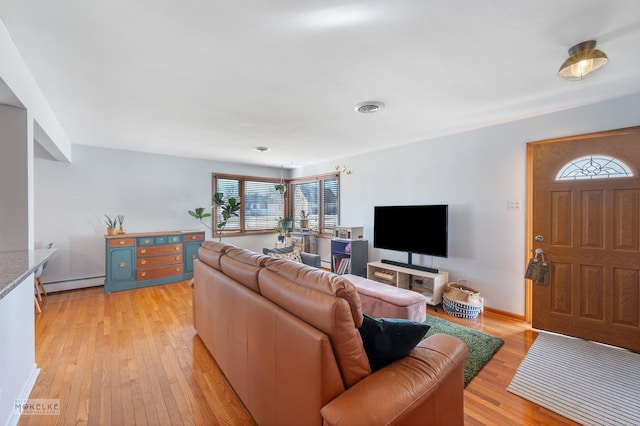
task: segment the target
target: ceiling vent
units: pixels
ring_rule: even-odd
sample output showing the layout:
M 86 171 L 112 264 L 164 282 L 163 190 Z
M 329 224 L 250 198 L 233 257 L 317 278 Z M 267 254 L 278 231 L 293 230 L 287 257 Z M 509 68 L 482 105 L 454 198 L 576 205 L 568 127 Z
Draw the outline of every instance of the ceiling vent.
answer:
M 365 101 L 367 102 L 362 102 L 354 106 L 354 110 L 360 113 L 367 114 L 376 112 L 384 108 L 385 104 L 383 102 L 375 101 Z

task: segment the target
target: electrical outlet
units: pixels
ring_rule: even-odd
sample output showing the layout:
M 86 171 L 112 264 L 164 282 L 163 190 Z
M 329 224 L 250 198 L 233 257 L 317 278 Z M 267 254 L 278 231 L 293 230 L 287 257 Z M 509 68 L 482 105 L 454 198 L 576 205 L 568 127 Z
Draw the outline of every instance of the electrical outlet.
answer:
M 509 200 L 508 203 L 508 210 L 513 210 L 517 211 L 521 210 L 521 205 L 520 201 Z

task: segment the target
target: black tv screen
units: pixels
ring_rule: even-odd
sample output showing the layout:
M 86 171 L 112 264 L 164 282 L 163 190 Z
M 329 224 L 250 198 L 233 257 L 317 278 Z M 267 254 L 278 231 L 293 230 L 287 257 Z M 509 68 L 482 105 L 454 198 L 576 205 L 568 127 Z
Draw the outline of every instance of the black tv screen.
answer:
M 375 248 L 399 251 L 442 257 L 448 257 L 448 205 L 413 205 L 409 206 L 375 206 L 374 215 L 374 240 L 373 244 Z

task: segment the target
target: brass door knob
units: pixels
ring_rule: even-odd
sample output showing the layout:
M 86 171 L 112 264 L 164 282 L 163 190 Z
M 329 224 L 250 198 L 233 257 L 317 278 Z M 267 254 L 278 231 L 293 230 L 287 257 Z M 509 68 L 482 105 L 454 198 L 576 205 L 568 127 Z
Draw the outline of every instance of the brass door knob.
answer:
M 121 262 L 119 265 L 120 268 L 123 268 L 127 265 L 123 262 Z
M 194 255 L 196 254 L 192 255 L 192 259 L 196 259 L 196 255 Z

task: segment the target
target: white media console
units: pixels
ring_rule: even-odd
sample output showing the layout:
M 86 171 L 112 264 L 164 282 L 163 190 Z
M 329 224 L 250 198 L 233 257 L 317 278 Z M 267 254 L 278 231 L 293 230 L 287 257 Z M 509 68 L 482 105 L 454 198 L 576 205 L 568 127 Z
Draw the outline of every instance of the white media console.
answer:
M 367 278 L 372 280 L 402 288 L 409 289 L 410 276 L 412 280 L 411 290 L 422 293 L 427 299 L 427 303 L 431 305 L 436 306 L 442 302 L 442 295 L 446 288 L 448 281 L 448 272 L 444 271 L 440 271 L 436 273 L 384 263 L 380 261 L 376 261 L 367 263 Z

